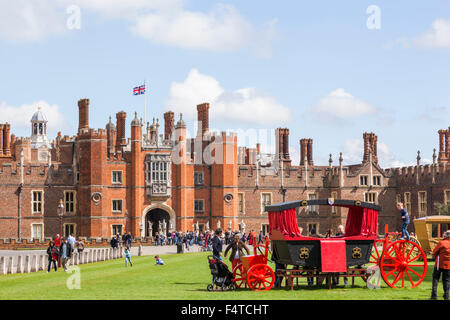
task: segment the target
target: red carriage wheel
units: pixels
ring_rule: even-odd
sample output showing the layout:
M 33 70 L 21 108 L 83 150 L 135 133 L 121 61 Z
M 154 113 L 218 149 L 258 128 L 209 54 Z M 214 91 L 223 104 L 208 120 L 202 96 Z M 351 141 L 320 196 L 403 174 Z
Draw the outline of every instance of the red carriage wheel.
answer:
M 247 273 L 247 281 L 248 285 L 252 290 L 256 291 L 265 290 L 269 290 L 273 287 L 275 280 L 275 274 L 273 270 L 269 266 L 265 264 L 256 264 L 249 269 Z
M 380 260 L 380 269 L 382 277 L 386 284 L 393 288 L 403 288 L 406 286 L 413 288 L 418 286 L 422 282 L 426 275 L 427 269 L 427 262 L 426 255 L 419 245 L 413 242 L 404 240 L 398 240 L 388 245 L 385 250 Z
M 373 246 L 370 258 L 369 259 L 369 264 L 370 266 L 378 264 L 379 260 L 382 255 L 383 251 L 383 247 L 385 240 L 383 239 L 377 239 L 376 241 L 375 239 Z
M 233 270 L 233 279 L 236 288 L 241 288 L 245 283 L 246 278 L 244 273 L 244 269 L 243 268 L 242 263 L 238 263 Z

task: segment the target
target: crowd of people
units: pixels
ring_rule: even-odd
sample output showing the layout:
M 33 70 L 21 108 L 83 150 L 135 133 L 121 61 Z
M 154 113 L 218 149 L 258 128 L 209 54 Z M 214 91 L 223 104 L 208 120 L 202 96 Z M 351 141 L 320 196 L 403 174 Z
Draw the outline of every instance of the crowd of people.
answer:
M 185 249 L 189 251 L 194 244 L 202 247 L 206 250 L 212 251 L 212 240 L 214 236 L 214 232 L 210 229 L 205 231 L 194 231 L 182 232 L 170 231 L 165 234 L 162 232 L 157 232 L 153 238 L 153 242 L 155 246 L 174 245 L 184 245 Z M 228 245 L 233 242 L 236 234 L 239 234 L 242 242 L 250 245 L 263 243 L 265 238 L 264 234 L 260 231 L 258 235 L 252 229 L 248 234 L 242 233 L 242 234 L 238 231 L 226 231 L 221 234 L 221 244 Z
M 58 233 L 49 244 L 47 249 L 48 261 L 48 265 L 47 272 L 50 272 L 52 265 L 56 273 L 58 267 L 62 266 L 65 271 L 67 271 L 67 265 L 72 256 L 75 249 L 77 250 L 78 254 L 80 254 L 84 251 L 85 245 L 82 239 L 76 240 L 72 233 L 67 237 L 61 238 Z

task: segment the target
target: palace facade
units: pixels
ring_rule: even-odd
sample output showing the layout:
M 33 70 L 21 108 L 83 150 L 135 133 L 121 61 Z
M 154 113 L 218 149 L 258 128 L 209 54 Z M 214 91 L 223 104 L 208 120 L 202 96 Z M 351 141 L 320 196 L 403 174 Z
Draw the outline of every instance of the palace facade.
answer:
M 73 136 L 58 134 L 55 140 L 49 141 L 47 134 L 47 119 L 40 109 L 31 118 L 31 137 L 15 138 L 8 123 L 0 125 L 0 238 L 40 239 L 60 233 L 86 237 L 108 237 L 130 231 L 135 237 L 147 237 L 158 231 L 177 230 L 214 229 L 219 226 L 225 229 L 268 232 L 268 221 L 264 206 L 268 204 L 300 199 L 339 198 L 376 202 L 383 207 L 379 220 L 379 233 L 383 232 L 385 223 L 398 230 L 400 222 L 395 205 L 397 201 L 404 202 L 413 218 L 435 214 L 433 204 L 437 202 L 450 204 L 450 129 L 439 130 L 439 152 L 433 154 L 433 164 L 421 165 L 419 153 L 416 166 L 382 169 L 378 164 L 377 137 L 374 133 L 363 133 L 364 149 L 361 163 L 344 166 L 342 154 L 335 165 L 330 157 L 329 166 L 314 165 L 313 139 L 300 139 L 300 164 L 293 164 L 289 152 L 289 128 L 276 129 L 276 149 L 274 154 L 261 154 L 259 144 L 252 148 L 238 147 L 236 134 L 211 133 L 209 129 L 209 103 L 197 105 L 198 131 L 194 138 L 187 138 L 186 126 L 181 114 L 176 122 L 174 112 L 164 112 L 164 128 L 160 130 L 159 120 L 144 124 L 135 114 L 131 122 L 131 137 L 126 137 L 126 114 L 123 110 L 116 114 L 115 124 L 110 118 L 104 129 L 92 129 L 89 125 L 90 99 L 78 100 L 79 124 L 77 135 Z M 314 228 L 321 234 L 346 222 L 346 208 L 309 206 L 298 211 L 298 221 L 305 233 Z

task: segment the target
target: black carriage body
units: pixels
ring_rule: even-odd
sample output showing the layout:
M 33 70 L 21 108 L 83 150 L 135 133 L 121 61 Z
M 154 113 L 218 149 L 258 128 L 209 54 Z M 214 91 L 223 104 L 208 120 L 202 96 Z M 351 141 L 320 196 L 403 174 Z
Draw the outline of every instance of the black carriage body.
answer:
M 311 240 L 273 240 L 272 243 L 273 248 L 272 259 L 277 264 L 300 266 L 309 269 L 316 269 L 321 270 L 321 262 L 322 260 L 320 239 L 315 240 Z M 345 240 L 346 253 L 346 263 L 347 267 L 350 267 L 363 265 L 369 262 L 373 244 L 373 240 Z

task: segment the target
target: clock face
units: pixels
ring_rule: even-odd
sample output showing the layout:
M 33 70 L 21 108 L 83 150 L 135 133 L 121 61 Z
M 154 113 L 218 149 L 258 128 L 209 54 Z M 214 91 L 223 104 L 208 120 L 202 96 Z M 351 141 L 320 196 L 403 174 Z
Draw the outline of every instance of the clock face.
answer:
M 39 160 L 42 161 L 46 161 L 47 159 L 47 152 L 39 152 Z

